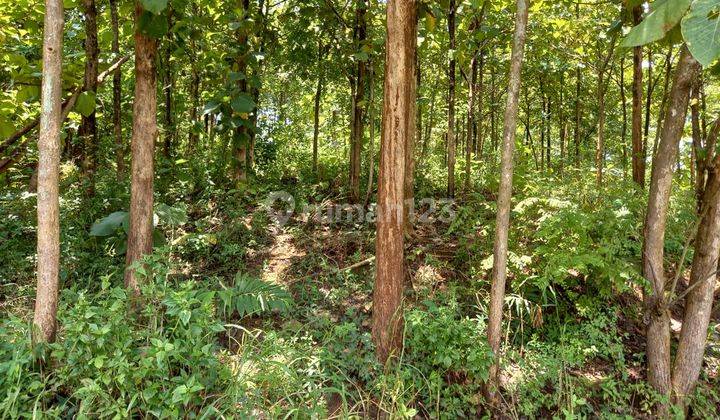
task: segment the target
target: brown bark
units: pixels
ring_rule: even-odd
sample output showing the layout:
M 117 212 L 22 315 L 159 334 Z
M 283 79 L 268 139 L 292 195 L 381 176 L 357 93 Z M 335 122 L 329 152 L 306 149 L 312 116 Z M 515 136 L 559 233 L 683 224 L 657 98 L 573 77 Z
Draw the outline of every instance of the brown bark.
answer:
M 449 0 L 448 26 L 450 57 L 448 69 L 448 121 L 447 144 L 447 158 L 448 180 L 447 194 L 449 198 L 453 198 L 455 194 L 455 166 L 456 156 L 455 121 L 455 95 L 456 65 L 455 54 L 456 45 L 455 30 L 456 4 L 455 0 Z
M 509 82 L 504 121 L 500 179 L 498 198 L 493 256 L 494 256 L 488 323 L 488 341 L 494 356 L 494 362 L 490 369 L 486 393 L 491 404 L 497 404 L 497 393 L 499 385 L 499 364 L 502 317 L 507 269 L 508 235 L 509 231 L 513 172 L 513 154 L 517 121 L 518 106 L 521 81 L 521 72 L 528 19 L 529 1 L 525 0 L 517 0 L 517 10 L 509 76 Z
M 245 22 L 238 30 L 237 39 L 240 50 L 235 60 L 236 71 L 246 76 L 242 78 L 238 81 L 239 90 L 241 94 L 249 94 L 249 87 L 247 78 L 248 70 L 248 58 L 250 51 L 248 41 L 248 23 L 250 11 L 250 4 L 249 0 L 238 0 L 238 6 L 243 12 L 242 18 Z M 234 130 L 232 142 L 232 154 L 233 158 L 232 171 L 232 180 L 239 184 L 244 184 L 247 180 L 247 149 L 250 138 L 249 130 L 245 123 Z
M 97 35 L 97 13 L 95 0 L 83 0 L 83 8 L 85 31 L 85 38 L 84 42 L 85 50 L 85 58 L 84 91 L 95 94 L 97 89 L 98 65 L 98 59 L 99 53 Z M 95 173 L 97 169 L 97 145 L 98 141 L 97 134 L 96 115 L 94 110 L 89 116 L 82 116 L 81 122 L 78 133 L 83 145 L 84 153 L 82 163 L 83 171 L 88 183 L 86 190 L 88 195 L 93 195 L 95 187 Z
M 414 194 L 415 152 L 416 122 L 418 105 L 416 100 L 417 96 L 417 36 L 414 35 L 412 48 L 413 54 L 412 68 L 414 77 L 412 78 L 410 97 L 414 99 L 411 105 L 409 118 L 411 122 L 410 131 L 406 137 L 405 154 L 404 189 L 404 214 L 403 218 L 404 222 L 404 234 L 409 236 L 413 234 L 414 200 Z M 417 21 L 414 27 L 417 28 Z
M 45 0 L 45 9 L 42 56 L 43 60 L 41 95 L 41 111 L 38 150 L 39 155 L 38 172 L 37 215 L 38 219 L 37 238 L 37 283 L 35 307 L 33 322 L 33 342 L 52 342 L 55 338 L 57 323 L 57 308 L 59 284 L 60 232 L 59 223 L 59 178 L 61 114 L 62 74 L 62 51 L 64 16 L 62 0 Z
M 691 112 L 692 142 L 691 157 L 692 157 L 691 166 L 690 165 L 692 182 L 694 186 L 698 205 L 698 210 L 701 206 L 706 177 L 704 165 L 708 160 L 703 159 L 703 151 L 710 152 L 705 150 L 703 145 L 699 113 L 700 115 L 700 97 L 699 93 L 701 85 L 698 80 L 692 87 L 690 108 Z
M 642 59 L 642 46 L 633 47 L 633 73 L 632 96 L 632 120 L 631 124 L 632 148 L 632 171 L 633 181 L 642 189 L 645 185 L 645 172 L 646 174 L 645 162 L 646 158 L 642 130 L 642 106 L 643 82 Z M 639 24 L 642 19 L 642 6 L 636 6 L 632 12 L 635 25 Z
M 700 68 L 699 64 L 691 55 L 686 46 L 683 46 L 674 79 L 668 107 L 657 153 L 654 158 L 653 162 L 648 205 L 644 228 L 643 261 L 643 274 L 651 286 L 651 292 L 645 296 L 645 316 L 647 325 L 646 336 L 647 341 L 646 348 L 648 371 L 648 382 L 660 395 L 668 395 L 670 390 L 670 320 L 664 297 L 666 282 L 663 260 L 665 228 L 673 174 L 673 169 L 688 107 L 690 88 Z M 657 408 L 657 414 L 665 415 L 668 407 L 661 403 Z
M 145 35 L 136 27 L 135 34 L 135 85 L 133 109 L 133 127 L 131 145 L 132 160 L 131 165 L 131 182 L 130 215 L 126 263 L 128 267 L 125 273 L 125 284 L 133 295 L 139 295 L 139 281 L 135 270 L 129 267 L 134 263 L 152 252 L 153 220 L 153 211 L 154 145 L 158 133 L 156 117 L 157 108 L 156 89 L 156 71 L 155 60 L 157 52 L 157 43 L 155 39 Z M 136 1 L 135 9 L 136 25 L 143 12 L 142 6 Z
M 373 296 L 372 339 L 375 344 L 377 356 L 381 363 L 398 356 L 402 343 L 402 302 L 404 275 L 404 258 L 403 211 L 405 168 L 405 148 L 414 126 L 411 116 L 416 99 L 412 97 L 413 87 L 414 48 L 416 35 L 416 3 L 412 0 L 389 0 L 387 4 L 387 30 L 385 74 L 379 182 L 376 251 L 376 278 Z
M 350 202 L 357 203 L 360 198 L 360 182 L 362 146 L 364 134 L 363 120 L 365 108 L 363 104 L 364 102 L 366 83 L 366 74 L 367 70 L 365 61 L 358 60 L 356 68 L 354 96 L 353 103 L 352 121 L 349 177 L 350 195 Z M 367 24 L 366 19 L 367 5 L 366 0 L 357 0 L 355 19 L 354 39 L 357 50 L 361 49 L 367 38 Z
M 113 73 L 113 135 L 115 143 L 115 150 L 117 177 L 118 180 L 123 180 L 125 173 L 125 146 L 123 142 L 121 120 L 122 115 L 121 104 L 121 69 L 119 66 Z M 111 51 L 115 57 L 119 57 L 119 22 L 117 0 L 110 0 L 110 5 L 112 37 Z
M 321 99 L 322 92 L 323 86 L 323 80 L 322 76 L 319 76 L 314 97 L 313 122 L 313 162 L 312 160 L 313 173 L 317 178 L 318 174 L 318 148 L 319 126 L 319 119 Z
M 673 401 L 684 407 L 687 395 L 691 394 L 701 371 L 716 281 L 716 272 L 718 268 L 718 253 L 720 246 L 720 185 L 720 157 L 716 157 L 710 168 L 707 184 L 703 191 L 701 203 L 701 219 L 695 239 L 695 248 L 689 284 L 689 291 L 685 298 L 685 312 L 672 377 Z

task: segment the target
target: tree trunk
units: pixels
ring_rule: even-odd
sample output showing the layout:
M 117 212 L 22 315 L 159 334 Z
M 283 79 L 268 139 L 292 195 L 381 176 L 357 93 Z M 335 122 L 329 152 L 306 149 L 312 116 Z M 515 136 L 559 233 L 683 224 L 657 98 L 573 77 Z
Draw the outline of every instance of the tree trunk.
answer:
M 473 128 L 475 127 L 474 120 L 475 98 L 475 85 L 477 73 L 477 51 L 471 59 L 470 70 L 470 76 L 467 81 L 468 83 L 468 107 L 467 130 L 465 153 L 465 163 L 464 186 L 464 190 L 466 194 L 470 192 L 471 164 L 471 154 L 473 150 Z
M 581 93 L 581 84 L 582 78 L 581 69 L 578 65 L 576 69 L 576 83 L 574 107 L 575 113 L 574 142 L 575 162 L 575 166 L 579 168 L 580 162 L 580 152 L 581 132 L 580 134 L 582 116 Z M 579 1 L 576 5 L 576 17 L 580 18 L 579 8 L 580 4 Z
M 528 18 L 529 0 L 517 0 L 517 8 L 514 38 L 510 65 L 508 93 L 504 119 L 503 142 L 502 147 L 500 181 L 498 196 L 495 237 L 494 242 L 492 280 L 488 324 L 488 341 L 494 356 L 494 362 L 490 369 L 489 378 L 486 391 L 489 402 L 493 405 L 497 405 L 498 399 L 497 393 L 499 386 L 499 356 L 504 298 L 506 278 L 508 242 L 511 203 L 513 168 L 513 152 L 514 148 L 521 77 L 521 71 Z
M 319 119 L 321 99 L 322 92 L 323 86 L 323 80 L 322 76 L 318 76 L 317 84 L 314 99 L 313 130 L 313 160 L 312 164 L 313 169 L 313 173 L 317 179 L 318 173 L 318 148 L 319 126 Z
M 374 153 L 375 119 L 374 96 L 374 63 L 371 62 L 369 68 L 369 123 L 370 127 L 369 132 L 368 167 L 368 183 L 365 196 L 364 207 L 368 206 L 373 192 L 374 176 L 375 169 L 374 164 L 375 158 Z
M 619 80 L 619 84 L 622 108 L 622 117 L 621 140 L 622 163 L 623 173 L 623 180 L 627 180 L 627 150 L 626 143 L 628 119 L 627 106 L 627 100 L 625 88 L 625 56 L 623 55 L 620 65 L 619 71 L 620 75 Z M 633 159 L 633 166 L 635 163 Z
M 132 155 L 131 168 L 131 183 L 130 216 L 126 261 L 128 268 L 125 273 L 125 286 L 135 295 L 139 295 L 139 284 L 136 272 L 131 265 L 152 252 L 153 214 L 154 145 L 157 135 L 156 65 L 157 43 L 154 39 L 135 30 L 135 85 L 133 111 L 133 128 L 131 146 Z M 135 10 L 136 20 L 140 19 L 144 8 L 136 1 Z
M 447 193 L 449 198 L 453 198 L 455 194 L 455 164 L 456 156 L 455 133 L 455 90 L 456 68 L 455 51 L 456 47 L 455 30 L 456 4 L 455 0 L 449 0 L 448 27 L 450 56 L 448 71 L 448 122 L 447 145 L 447 156 L 448 182 Z
M 379 361 L 384 364 L 391 358 L 398 356 L 402 345 L 402 302 L 404 275 L 404 259 L 403 210 L 406 145 L 415 123 L 411 118 L 416 99 L 412 97 L 413 87 L 414 48 L 416 35 L 416 3 L 412 0 L 389 0 L 387 4 L 387 35 L 383 110 L 377 221 L 376 260 L 376 278 L 373 296 L 372 335 Z
M 720 188 L 720 157 L 716 157 L 709 171 L 709 178 L 703 192 L 701 204 L 701 219 L 695 239 L 695 248 L 689 284 L 690 290 L 685 298 L 685 312 L 673 371 L 672 384 L 674 402 L 684 407 L 688 395 L 692 393 L 701 370 L 712 307 L 718 267 L 718 253 L 720 246 Z
M 232 141 L 233 168 L 232 177 L 236 184 L 244 184 L 247 180 L 247 147 L 250 139 L 249 128 L 244 124 L 234 129 L 234 137 Z M 249 36 L 250 4 L 249 0 L 238 0 L 238 6 L 243 12 L 242 20 L 246 22 L 238 30 L 238 45 L 241 47 L 235 62 L 237 72 L 242 74 L 248 76 L 248 59 L 250 52 L 248 40 Z M 238 81 L 238 86 L 240 94 L 248 95 L 249 93 L 247 76 Z
M 33 328 L 33 342 L 52 342 L 55 338 L 57 323 L 57 310 L 59 283 L 60 234 L 59 221 L 59 177 L 61 116 L 62 72 L 62 58 L 64 13 L 62 0 L 46 0 L 44 22 L 42 60 L 41 113 L 38 146 L 38 179 L 37 212 L 38 223 L 37 232 L 37 284 Z
M 85 54 L 84 91 L 90 93 L 94 96 L 97 88 L 98 64 L 97 15 L 95 0 L 83 0 L 83 8 L 85 31 L 85 38 L 84 42 L 85 50 Z M 94 110 L 89 116 L 82 116 L 78 133 L 83 145 L 84 154 L 82 163 L 84 175 L 87 181 L 86 192 L 89 196 L 94 195 L 95 185 L 95 173 L 97 169 L 97 146 L 98 140 L 97 136 L 96 115 Z
M 649 199 L 644 228 L 643 261 L 643 275 L 652 287 L 650 294 L 645 297 L 645 316 L 647 320 L 646 347 L 648 370 L 648 382 L 659 394 L 667 396 L 670 390 L 670 319 L 664 296 L 666 281 L 663 261 L 664 255 L 664 241 L 666 220 L 675 161 L 688 107 L 690 89 L 700 67 L 696 60 L 690 54 L 686 46 L 683 46 L 670 95 L 670 100 L 657 153 L 653 162 Z M 664 404 L 658 404 L 657 414 L 666 416 L 668 407 Z
M 704 163 L 710 161 L 703 158 L 704 152 L 710 152 L 704 149 L 700 121 L 700 97 L 699 93 L 701 86 L 699 79 L 692 87 L 691 100 L 690 108 L 691 112 L 692 142 L 692 150 L 691 148 L 692 157 L 691 168 L 692 180 L 695 190 L 698 207 L 700 209 L 706 181 Z
M 673 47 L 671 44 L 666 55 L 665 67 L 665 71 L 663 93 L 658 113 L 656 124 L 656 131 L 653 146 L 653 156 L 655 155 L 660 135 L 662 131 L 663 117 L 665 114 L 666 104 L 668 99 L 671 76 L 673 57 L 672 58 Z M 647 139 L 644 143 L 645 150 L 647 148 Z M 649 111 L 645 116 L 649 119 L 650 116 Z M 646 127 L 650 123 L 646 122 Z M 651 91 L 647 94 L 651 94 L 652 90 Z
M 117 177 L 118 182 L 123 179 L 126 171 L 125 164 L 125 146 L 122 137 L 122 126 L 121 121 L 122 117 L 121 102 L 121 69 L 120 66 L 113 72 L 113 134 L 115 142 L 115 150 Z M 111 50 L 115 58 L 119 58 L 119 30 L 117 0 L 110 0 L 111 23 L 112 35 L 112 43 Z
M 172 59 L 172 34 L 169 30 L 166 35 L 166 44 L 162 60 L 163 76 L 163 82 L 162 90 L 164 93 L 164 119 L 163 154 L 166 159 L 171 159 L 173 151 L 173 147 L 175 135 L 173 100 L 173 95 L 175 80 L 171 61 Z M 167 10 L 167 16 L 166 16 L 168 28 L 172 28 L 173 22 L 173 12 L 172 7 L 169 3 Z
M 410 131 L 406 138 L 405 159 L 404 186 L 404 213 L 403 217 L 404 223 L 404 234 L 408 236 L 412 235 L 414 230 L 413 226 L 414 220 L 414 191 L 415 153 L 416 121 L 418 105 L 417 102 L 417 69 L 418 65 L 417 60 L 417 36 L 414 36 L 412 48 L 413 54 L 413 73 L 414 77 L 412 81 L 410 96 L 413 100 L 411 106 L 409 118 L 411 122 Z M 413 27 L 417 29 L 417 21 Z
M 362 146 L 364 134 L 363 120 L 364 114 L 364 102 L 365 88 L 367 83 L 366 78 L 366 62 L 358 59 L 356 70 L 354 97 L 353 104 L 353 117 L 351 137 L 350 164 L 349 185 L 350 183 L 350 200 L 353 204 L 359 202 L 360 196 L 360 182 Z M 360 50 L 366 41 L 367 35 L 367 24 L 366 19 L 367 5 L 366 0 L 358 0 L 355 13 L 355 23 L 354 38 L 356 49 Z
M 642 46 L 633 47 L 633 74 L 632 97 L 632 171 L 633 181 L 642 189 L 644 189 L 646 168 L 645 167 L 646 157 L 642 131 L 642 106 L 643 82 L 642 59 Z M 642 6 L 636 6 L 632 11 L 635 25 L 639 24 L 642 19 Z

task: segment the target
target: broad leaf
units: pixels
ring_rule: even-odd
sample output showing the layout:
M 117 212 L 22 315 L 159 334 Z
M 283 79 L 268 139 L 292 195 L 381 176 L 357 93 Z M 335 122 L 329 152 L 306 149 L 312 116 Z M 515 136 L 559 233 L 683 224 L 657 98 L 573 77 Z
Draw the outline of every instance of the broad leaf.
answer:
M 146 10 L 139 18 L 139 31 L 145 35 L 158 39 L 163 37 L 168 30 L 168 25 L 167 18 L 164 16 L 156 15 Z
M 255 104 L 253 100 L 246 94 L 240 94 L 231 100 L 231 105 L 232 109 L 237 113 L 249 113 L 255 108 Z
M 690 6 L 691 0 L 656 0 L 652 5 L 653 10 L 648 15 L 644 17 L 643 21 L 632 29 L 628 34 L 622 44 L 623 47 L 633 47 L 647 44 L 661 39 L 680 22 L 683 17 Z
M 695 0 L 692 4 L 690 11 L 685 17 L 682 22 L 682 33 L 688 47 L 693 56 L 706 68 L 710 66 L 714 60 L 720 56 L 720 0 Z
M 78 97 L 75 107 L 78 112 L 82 115 L 86 117 L 92 114 L 95 110 L 96 103 L 95 98 L 95 93 L 88 91 L 81 93 Z
M 161 13 L 167 6 L 169 0 L 141 0 L 142 5 L 144 9 L 153 13 L 157 15 Z
M 118 211 L 111 214 L 93 224 L 90 231 L 90 236 L 111 236 L 121 225 L 126 224 L 129 217 L 129 213 L 124 211 Z

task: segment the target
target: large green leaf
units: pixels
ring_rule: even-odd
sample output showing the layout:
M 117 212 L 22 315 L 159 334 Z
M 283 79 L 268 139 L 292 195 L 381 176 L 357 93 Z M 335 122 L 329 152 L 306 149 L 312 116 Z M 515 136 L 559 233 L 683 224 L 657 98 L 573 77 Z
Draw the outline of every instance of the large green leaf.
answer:
M 161 13 L 167 6 L 169 0 L 141 0 L 144 9 L 153 13 L 157 15 Z
M 78 112 L 82 115 L 86 117 L 92 114 L 95 110 L 96 103 L 95 98 L 95 93 L 90 91 L 86 91 L 81 93 L 78 97 L 75 107 Z
M 129 213 L 124 211 L 117 211 L 94 223 L 91 228 L 90 233 L 91 236 L 109 236 L 113 234 L 118 227 L 128 223 Z
M 255 108 L 255 104 L 251 97 L 246 94 L 242 93 L 232 99 L 231 104 L 233 111 L 240 113 L 249 113 Z
M 709 67 L 715 59 L 720 56 L 720 0 L 695 0 L 692 4 L 690 11 L 684 18 L 682 22 L 682 33 L 688 47 L 693 56 L 705 67 Z
M 632 29 L 628 34 L 622 44 L 625 47 L 633 47 L 647 44 L 661 39 L 680 22 L 688 9 L 692 0 L 656 0 L 652 5 L 652 10 L 648 15 L 644 17 L 643 21 Z

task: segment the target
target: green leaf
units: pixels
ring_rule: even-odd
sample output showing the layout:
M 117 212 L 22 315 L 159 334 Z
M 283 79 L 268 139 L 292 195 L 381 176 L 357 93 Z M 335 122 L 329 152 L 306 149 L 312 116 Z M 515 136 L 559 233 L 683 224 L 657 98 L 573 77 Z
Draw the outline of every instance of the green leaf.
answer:
M 220 102 L 214 100 L 210 100 L 204 107 L 202 111 L 202 116 L 204 116 L 211 113 L 217 109 L 221 104 Z
M 186 209 L 184 206 L 180 205 L 173 207 L 167 205 L 163 203 L 158 204 L 155 212 L 161 222 L 170 225 L 182 225 L 186 223 L 188 219 Z
M 255 108 L 255 104 L 251 97 L 246 94 L 242 93 L 232 99 L 231 104 L 233 111 L 240 113 L 249 113 Z
M 77 111 L 82 115 L 86 117 L 92 114 L 95 110 L 96 103 L 95 99 L 95 93 L 90 91 L 85 91 L 80 94 L 78 98 L 75 106 Z
M 168 25 L 167 18 L 164 16 L 156 15 L 148 11 L 146 11 L 140 16 L 138 25 L 140 33 L 158 39 L 163 37 L 168 31 Z
M 12 135 L 15 131 L 15 126 L 4 118 L 0 117 L 0 138 L 6 138 Z
M 156 15 L 160 14 L 164 10 L 166 9 L 169 0 L 141 0 L 144 9 L 151 12 Z
M 113 234 L 117 228 L 126 223 L 130 213 L 123 211 L 118 211 L 111 214 L 93 224 L 90 231 L 90 236 L 109 236 Z
M 720 0 L 695 0 L 692 4 L 689 12 L 682 21 L 682 33 L 688 47 L 693 56 L 699 62 L 706 68 L 710 66 L 720 55 Z
M 653 10 L 649 14 L 645 16 L 642 22 L 633 28 L 628 34 L 622 44 L 623 47 L 633 47 L 647 44 L 661 39 L 680 22 L 688 9 L 692 0 L 656 0 L 652 5 Z

